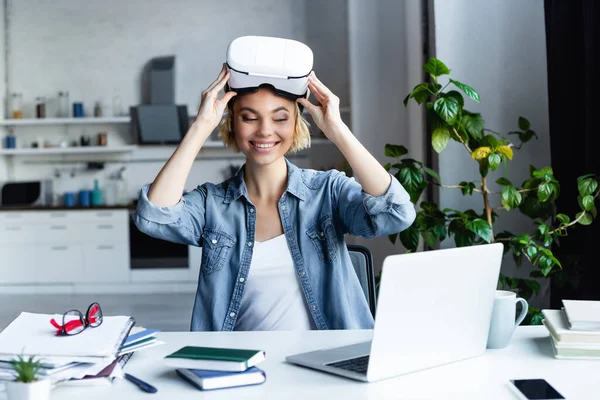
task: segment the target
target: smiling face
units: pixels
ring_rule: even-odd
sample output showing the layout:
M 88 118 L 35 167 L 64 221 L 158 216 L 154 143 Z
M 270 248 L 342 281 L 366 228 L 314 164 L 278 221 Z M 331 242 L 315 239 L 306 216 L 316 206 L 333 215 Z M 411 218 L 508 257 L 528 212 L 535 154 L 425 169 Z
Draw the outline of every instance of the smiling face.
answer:
M 257 92 L 243 95 L 236 99 L 233 108 L 233 127 L 236 143 L 241 152 L 245 154 L 248 162 L 259 165 L 269 165 L 285 155 L 292 146 L 295 128 L 296 110 L 296 103 L 275 95 L 270 89 L 260 88 Z

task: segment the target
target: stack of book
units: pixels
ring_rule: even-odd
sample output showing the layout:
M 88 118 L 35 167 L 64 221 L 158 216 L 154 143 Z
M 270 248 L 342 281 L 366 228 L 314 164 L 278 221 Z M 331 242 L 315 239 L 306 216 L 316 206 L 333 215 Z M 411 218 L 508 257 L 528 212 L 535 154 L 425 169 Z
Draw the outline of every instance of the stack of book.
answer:
M 200 390 L 210 390 L 261 384 L 266 381 L 266 373 L 255 366 L 266 359 L 266 352 L 258 350 L 186 346 L 166 356 L 165 361 L 166 365 L 176 368 L 176 372 L 184 379 Z
M 563 300 L 563 308 L 560 310 L 542 310 L 544 317 L 543 324 L 549 331 L 555 358 L 562 359 L 596 359 L 600 360 L 600 301 Z

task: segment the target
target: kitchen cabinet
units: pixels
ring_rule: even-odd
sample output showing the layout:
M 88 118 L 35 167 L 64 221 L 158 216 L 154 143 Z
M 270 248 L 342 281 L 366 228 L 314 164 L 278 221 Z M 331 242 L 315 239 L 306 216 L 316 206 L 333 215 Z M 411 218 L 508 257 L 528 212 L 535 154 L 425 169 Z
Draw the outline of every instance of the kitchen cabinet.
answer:
M 126 283 L 130 280 L 128 230 L 128 210 L 122 210 L 36 211 L 0 211 L 0 285 L 18 283 L 26 284 L 91 283 Z

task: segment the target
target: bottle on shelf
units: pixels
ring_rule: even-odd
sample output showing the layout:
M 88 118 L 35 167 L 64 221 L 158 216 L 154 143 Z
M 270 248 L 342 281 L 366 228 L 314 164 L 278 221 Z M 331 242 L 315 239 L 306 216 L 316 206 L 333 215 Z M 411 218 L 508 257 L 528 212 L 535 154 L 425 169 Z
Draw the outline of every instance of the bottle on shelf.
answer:
M 92 206 L 99 206 L 103 204 L 102 197 L 102 191 L 100 190 L 98 180 L 96 180 L 98 179 L 94 180 L 94 187 L 92 191 L 92 196 L 91 200 Z
M 24 115 L 23 114 L 23 97 L 22 93 L 18 92 L 13 92 L 11 95 L 11 117 L 14 119 L 22 119 Z
M 46 118 L 46 100 L 45 98 L 40 96 L 35 99 L 36 107 L 36 117 L 39 118 Z
M 58 117 L 63 118 L 69 118 L 70 116 L 70 109 L 69 92 L 67 91 L 59 91 L 58 96 Z

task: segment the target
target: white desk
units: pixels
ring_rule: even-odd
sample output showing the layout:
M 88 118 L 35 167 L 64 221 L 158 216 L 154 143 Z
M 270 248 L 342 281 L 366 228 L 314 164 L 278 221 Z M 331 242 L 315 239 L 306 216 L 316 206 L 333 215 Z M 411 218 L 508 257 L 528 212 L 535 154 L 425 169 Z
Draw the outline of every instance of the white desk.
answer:
M 374 383 L 364 383 L 284 363 L 286 355 L 370 339 L 371 331 L 254 332 L 160 333 L 159 337 L 167 343 L 135 353 L 124 370 L 157 387 L 158 393 L 152 395 L 143 392 L 127 380 L 118 380 L 110 387 L 57 387 L 52 392 L 52 399 L 79 400 L 108 399 L 112 400 L 125 399 L 129 400 L 157 398 L 174 399 L 243 399 L 247 398 L 274 399 L 388 399 L 516 399 L 507 386 L 508 379 L 544 377 L 568 399 L 600 399 L 600 361 L 558 360 L 553 358 L 550 340 L 544 327 L 519 327 L 509 347 L 501 350 L 488 350 L 483 356 Z M 267 382 L 258 386 L 201 392 L 180 378 L 173 369 L 163 366 L 161 358 L 185 345 L 236 347 L 265 349 L 268 359 L 259 365 L 267 373 Z

